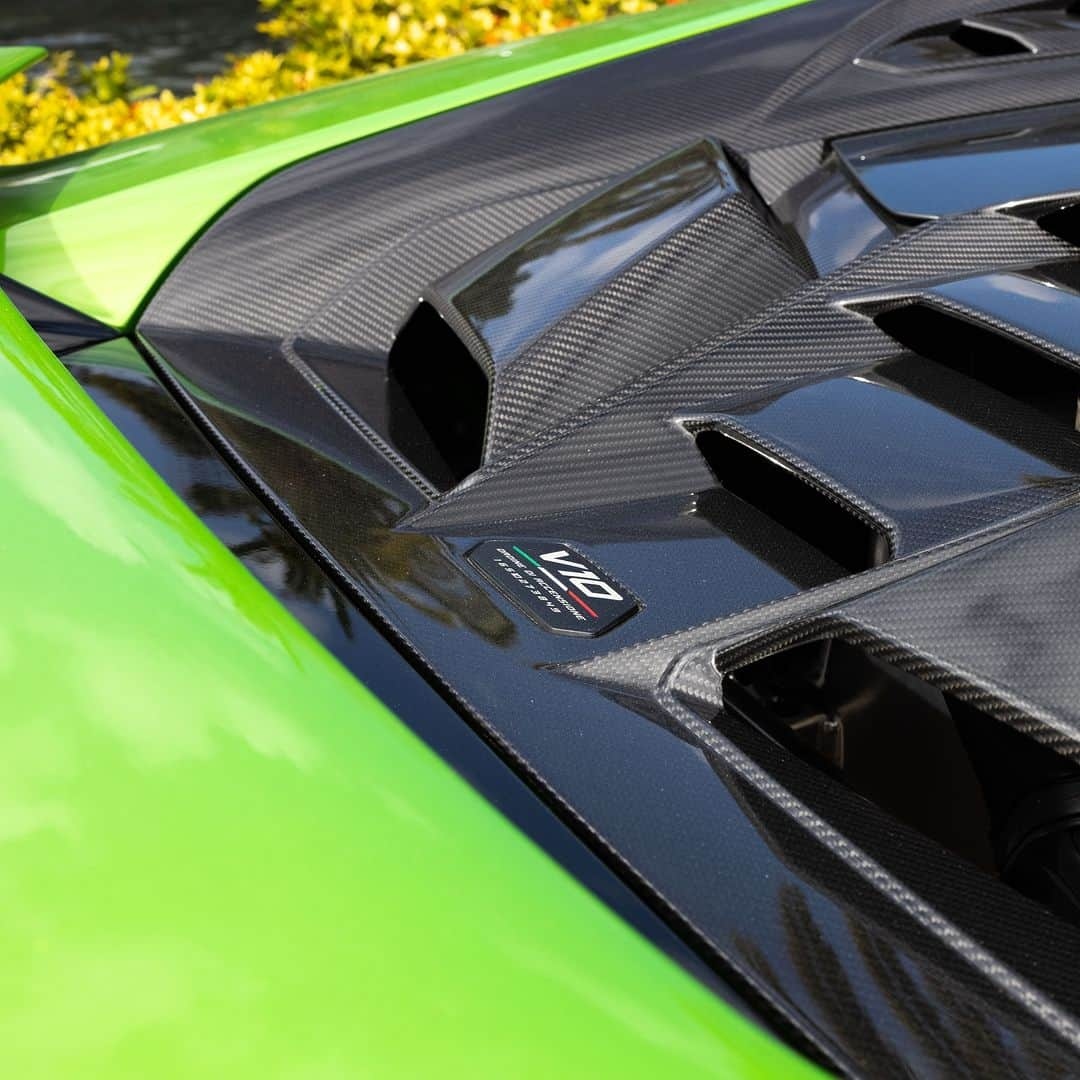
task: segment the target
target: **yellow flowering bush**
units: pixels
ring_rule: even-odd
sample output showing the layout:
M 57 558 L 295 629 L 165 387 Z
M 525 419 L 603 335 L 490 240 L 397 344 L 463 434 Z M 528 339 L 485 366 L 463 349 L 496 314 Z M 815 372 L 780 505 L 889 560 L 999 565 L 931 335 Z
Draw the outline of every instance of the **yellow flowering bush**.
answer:
M 115 52 L 89 65 L 75 64 L 68 53 L 53 54 L 42 69 L 20 74 L 0 85 L 0 165 L 41 160 L 211 116 L 355 77 L 433 58 L 455 55 L 477 46 L 498 45 L 584 23 L 595 22 L 613 14 L 647 11 L 672 0 L 506 0 L 505 4 L 455 0 L 450 4 L 411 0 L 395 4 L 377 0 L 259 0 L 266 19 L 258 28 L 270 38 L 272 47 L 230 60 L 228 67 L 206 83 L 196 83 L 186 96 L 134 85 L 129 72 L 130 57 Z

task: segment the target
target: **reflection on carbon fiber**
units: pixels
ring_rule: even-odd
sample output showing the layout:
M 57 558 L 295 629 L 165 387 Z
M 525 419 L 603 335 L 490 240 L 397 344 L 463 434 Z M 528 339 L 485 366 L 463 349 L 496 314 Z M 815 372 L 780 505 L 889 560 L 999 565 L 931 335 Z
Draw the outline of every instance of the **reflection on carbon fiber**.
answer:
M 589 205 L 568 212 L 557 224 L 542 230 L 528 241 L 513 248 L 499 266 L 499 274 L 486 274 L 472 313 L 482 327 L 489 322 L 511 313 L 517 301 L 517 289 L 533 276 L 544 261 L 565 251 L 597 247 L 599 241 L 607 241 L 600 249 L 600 256 L 608 255 L 606 249 L 626 240 L 640 226 L 653 224 L 663 214 L 672 215 L 704 186 L 702 174 L 708 175 L 699 146 L 696 154 L 684 151 L 664 159 L 664 168 L 653 167 L 633 182 L 624 182 L 590 200 Z M 567 259 L 566 272 L 580 272 L 575 259 Z M 607 269 L 612 258 L 594 257 L 594 262 Z M 563 296 L 555 295 L 550 302 L 565 302 Z M 720 176 L 718 172 L 713 179 L 719 184 Z
M 951 971 L 956 958 L 912 935 L 857 886 L 840 866 L 812 856 L 790 821 L 748 784 L 729 774 L 721 762 L 713 764 L 767 844 L 799 877 L 780 883 L 774 897 L 782 944 L 781 961 L 772 960 L 763 949 L 764 939 L 737 932 L 733 937 L 734 948 L 761 982 L 827 1030 L 857 1033 L 851 1043 L 860 1047 L 858 1064 L 874 1077 L 929 1075 L 996 1077 L 1057 1077 L 1069 1074 L 1067 1053 L 1016 1013 L 1003 1011 L 993 994 L 978 994 Z M 832 904 L 833 894 L 842 894 L 842 908 Z
M 292 600 L 332 614 L 345 636 L 351 636 L 355 613 L 306 554 L 290 538 L 262 504 L 242 485 L 161 388 L 129 341 L 115 341 L 79 353 L 79 362 L 70 365 L 73 374 L 108 415 L 124 414 L 123 430 L 145 432 L 138 448 L 164 478 L 203 519 L 212 519 L 216 530 L 236 556 L 258 564 Z M 446 626 L 463 625 L 495 645 L 511 642 L 516 630 L 489 599 L 447 559 L 438 541 L 417 535 L 393 533 L 392 524 L 406 512 L 405 504 L 390 493 L 345 472 L 341 466 L 322 458 L 317 467 L 309 466 L 316 497 L 319 486 L 316 476 L 333 488 L 339 501 L 346 483 L 353 499 L 363 499 L 364 509 L 350 547 L 364 563 L 364 574 L 401 601 Z
M 219 457 L 166 395 L 149 373 L 138 370 L 139 359 L 128 342 L 109 343 L 107 354 L 100 348 L 80 353 L 80 362 L 93 358 L 94 363 L 71 363 L 68 368 L 106 414 L 117 420 L 121 412 L 129 419 L 123 429 L 130 431 L 133 418 L 159 443 L 159 454 L 151 453 L 153 442 L 141 441 L 139 449 L 148 456 L 158 471 L 202 519 L 212 518 L 223 531 L 228 549 L 249 564 L 254 560 L 289 593 L 291 598 L 314 608 L 328 607 L 345 637 L 352 637 L 354 613 L 305 554 L 285 535 L 262 504 L 252 498 L 220 461 Z
M 1032 396 L 986 381 L 985 349 L 966 335 L 979 371 L 957 370 L 933 351 L 897 362 L 903 343 L 849 303 L 930 292 L 964 305 L 995 334 L 1022 331 L 1056 363 L 1080 368 L 1073 283 L 1035 282 L 1028 269 L 1076 259 L 1077 249 L 1036 221 L 979 209 L 905 229 L 862 198 L 847 172 L 822 189 L 816 207 L 783 220 L 810 246 L 823 277 L 806 283 L 757 200 L 734 196 L 687 226 L 661 258 L 647 242 L 615 290 L 571 289 L 590 268 L 581 243 L 528 242 L 574 215 L 564 210 L 607 178 L 637 173 L 695 140 L 711 137 L 771 203 L 816 170 L 831 139 L 908 124 L 1072 99 L 1076 91 L 1065 63 L 1009 61 L 891 84 L 854 62 L 883 40 L 979 12 L 981 0 L 836 0 L 806 5 L 456 109 L 303 161 L 256 186 L 197 238 L 148 305 L 138 328 L 152 368 L 204 428 L 348 594 L 367 601 L 409 657 L 644 895 L 802 1046 L 854 1076 L 1080 1076 L 1080 930 L 768 740 L 760 730 L 729 731 L 716 652 L 794 632 L 825 613 L 849 614 L 893 642 L 921 642 L 946 673 L 1046 706 L 1029 714 L 1046 731 L 1080 723 L 1076 705 L 1077 519 L 1050 515 L 1080 499 L 1073 391 L 1054 397 L 1058 423 L 1048 429 Z M 387 353 L 410 309 L 478 255 L 501 270 L 472 333 L 529 347 L 528 359 L 496 370 L 485 463 L 440 498 L 395 444 L 386 391 Z M 720 489 L 690 433 L 736 417 L 781 464 L 898 530 L 894 562 L 839 579 L 829 554 L 759 503 Z M 468 575 L 467 554 L 484 540 L 547 540 L 579 550 L 642 600 L 640 612 L 597 642 L 548 634 Z M 446 351 L 422 343 L 417 370 L 447 376 Z M 889 779 L 926 789 L 929 769 L 905 772 L 885 753 Z M 453 432 L 463 417 L 437 385 L 433 412 Z M 943 174 L 911 191 L 971 195 Z M 1030 195 L 1066 194 L 1039 165 Z M 1023 547 L 1024 535 L 1053 535 L 1050 546 Z M 534 305 L 506 306 L 534 284 Z M 610 253 L 610 233 L 586 246 Z
M 492 644 L 504 646 L 513 642 L 517 630 L 485 593 L 452 562 L 441 542 L 432 537 L 395 531 L 393 526 L 407 514 L 407 503 L 369 479 L 289 437 L 201 401 L 215 428 L 225 433 L 245 461 L 263 460 L 262 476 L 272 489 L 291 491 L 290 509 L 302 525 L 325 544 L 354 580 L 367 582 L 401 603 L 447 627 L 464 627 Z M 252 452 L 252 443 L 258 443 L 258 452 Z
M 891 1008 L 891 1018 L 899 1022 L 925 1059 L 950 1076 L 973 1075 L 971 1062 L 992 1063 L 978 1069 L 978 1076 L 1065 1076 L 1067 1070 L 1051 1059 L 1037 1040 L 1007 1032 L 982 1010 L 956 995 L 952 982 L 934 976 L 925 966 L 915 971 L 906 956 L 881 932 L 848 914 L 843 925 L 857 960 Z M 857 990 L 839 951 L 816 919 L 804 889 L 787 883 L 780 888 L 780 915 L 793 968 L 801 989 L 829 1016 L 832 1024 L 860 1029 L 868 1058 L 874 1062 L 874 1076 L 911 1076 L 912 1044 L 897 1045 L 874 1023 L 882 1018 L 868 1009 L 861 988 Z M 790 992 L 755 941 L 741 937 L 736 944 L 748 967 L 777 992 Z

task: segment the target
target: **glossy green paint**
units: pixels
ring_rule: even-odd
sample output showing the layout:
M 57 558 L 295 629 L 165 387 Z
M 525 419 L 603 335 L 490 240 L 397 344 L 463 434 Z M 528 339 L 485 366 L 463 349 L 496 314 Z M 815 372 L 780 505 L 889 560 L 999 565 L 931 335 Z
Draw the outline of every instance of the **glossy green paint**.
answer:
M 645 14 L 618 18 L 496 49 L 482 50 L 357 81 L 48 162 L 0 170 L 0 272 L 115 327 L 130 327 L 151 288 L 181 251 L 221 209 L 260 179 L 299 159 L 391 127 L 556 76 L 785 7 L 803 0 L 693 0 Z
M 7 47 L 0 47 L 0 81 L 5 80 L 44 58 L 47 54 L 45 49 L 33 46 L 11 46 Z
M 199 523 L 113 428 L 0 294 L 0 548 L 4 565 L 0 646 L 0 1073 L 13 1077 L 619 1076 L 810 1076 L 812 1069 L 759 1032 L 656 951 L 514 829 L 347 674 Z

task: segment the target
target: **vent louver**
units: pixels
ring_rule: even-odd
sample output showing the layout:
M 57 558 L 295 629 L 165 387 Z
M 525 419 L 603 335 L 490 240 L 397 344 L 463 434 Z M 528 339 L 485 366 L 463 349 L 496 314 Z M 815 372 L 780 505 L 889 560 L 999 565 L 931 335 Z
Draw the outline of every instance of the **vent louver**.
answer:
M 481 253 L 426 288 L 419 303 L 398 332 L 388 359 L 391 441 L 440 489 L 448 490 L 516 444 L 543 435 L 684 349 L 804 282 L 807 272 L 800 248 L 781 233 L 741 174 L 712 139 L 701 139 L 611 181 Z M 750 268 L 739 289 L 731 289 L 714 270 L 724 260 Z
M 401 330 L 388 357 L 388 391 L 391 436 L 398 447 L 435 486 L 446 491 L 478 468 L 483 454 L 489 395 L 489 378 L 459 338 L 431 306 L 421 302 Z
M 1047 211 L 1038 213 L 1036 219 L 1040 227 L 1052 235 L 1071 243 L 1080 246 L 1080 204 L 1069 204 Z
M 1036 409 L 1062 427 L 1076 431 L 1080 396 L 1080 372 L 1056 361 L 1042 351 L 1011 335 L 926 303 L 918 301 L 889 307 L 874 313 L 874 322 L 900 344 L 923 357 L 975 380 L 1017 402 Z
M 888 42 L 859 58 L 856 63 L 862 66 L 897 72 L 923 71 L 969 65 L 1001 58 L 1034 57 L 1066 55 L 1080 51 L 1080 22 L 1075 5 L 1050 2 L 997 10 L 940 23 L 925 27 Z
M 709 429 L 696 434 L 697 446 L 720 485 L 728 492 L 754 507 L 783 528 L 803 539 L 838 566 L 837 577 L 869 569 L 887 562 L 890 551 L 888 537 L 866 515 L 834 493 L 829 493 L 781 461 L 724 431 Z
M 966 700 L 963 690 L 948 693 L 914 673 L 918 660 L 899 667 L 875 654 L 883 650 L 839 637 L 826 637 L 777 652 L 724 673 L 724 709 L 743 718 L 819 769 L 900 820 L 1075 924 L 1080 920 L 1080 767 Z
M 948 40 L 973 57 L 984 58 L 1032 53 L 1033 49 L 1021 40 L 999 30 L 970 23 L 962 22 L 947 34 Z
M 897 70 L 934 68 L 975 62 L 1003 56 L 1033 54 L 1035 50 L 1013 35 L 987 26 L 967 21 L 956 21 L 931 27 L 906 36 L 883 48 L 860 63 Z

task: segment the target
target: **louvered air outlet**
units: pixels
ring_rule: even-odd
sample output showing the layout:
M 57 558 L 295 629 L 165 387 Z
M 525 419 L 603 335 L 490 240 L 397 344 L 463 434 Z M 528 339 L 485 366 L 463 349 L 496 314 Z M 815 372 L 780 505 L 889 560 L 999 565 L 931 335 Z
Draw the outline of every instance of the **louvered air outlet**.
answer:
M 1059 207 L 1037 212 L 1035 218 L 1041 228 L 1053 235 L 1065 240 L 1070 243 L 1080 246 L 1080 204 L 1074 203 L 1069 203 Z M 1072 280 L 1071 285 L 1075 286 L 1076 282 Z
M 1035 50 L 1013 34 L 965 20 L 939 24 L 905 36 L 879 50 L 869 57 L 859 59 L 861 64 L 896 70 L 924 69 L 966 64 L 997 57 L 1034 54 Z
M 861 644 L 857 631 L 852 641 L 836 636 L 794 646 L 723 673 L 725 710 L 749 722 L 814 766 L 893 816 L 1074 923 L 1080 923 L 1080 769 L 1073 762 L 963 699 L 963 689 L 951 694 L 913 673 L 920 663 L 913 658 L 910 670 L 882 660 L 880 643 Z
M 870 518 L 837 494 L 826 491 L 811 479 L 775 457 L 725 431 L 707 428 L 695 436 L 698 447 L 721 487 L 765 515 L 783 532 L 789 532 L 802 539 L 836 567 L 833 579 L 883 564 L 890 556 L 888 536 Z
M 999 30 L 967 22 L 961 22 L 946 35 L 949 41 L 963 51 L 976 58 L 986 58 L 1031 53 L 1035 50 L 1018 38 Z
M 509 447 L 547 433 L 666 358 L 664 352 L 635 346 L 635 336 L 661 324 L 667 328 L 665 346 L 672 356 L 802 283 L 807 273 L 742 176 L 715 141 L 704 137 L 614 179 L 540 218 L 426 285 L 420 302 L 398 332 L 388 360 L 391 440 L 438 488 L 453 487 Z M 717 260 L 752 260 L 757 285 L 732 291 L 711 271 Z
M 391 438 L 437 489 L 448 490 L 481 466 L 490 390 L 488 376 L 441 316 L 429 305 L 421 302 L 404 325 L 391 350 L 388 361 L 388 390 Z
M 907 349 L 993 389 L 1020 404 L 1036 409 L 1061 428 L 1077 430 L 1080 396 L 1080 372 L 1055 360 L 1039 349 L 1008 333 L 987 327 L 953 312 L 918 301 L 886 307 L 872 314 L 877 325 Z M 998 418 L 1007 428 L 1008 416 Z
M 857 65 L 896 72 L 921 71 L 971 65 L 1003 58 L 1068 55 L 1080 51 L 1080 20 L 1075 5 L 1050 2 L 997 10 L 925 27 L 883 44 L 858 59 Z

